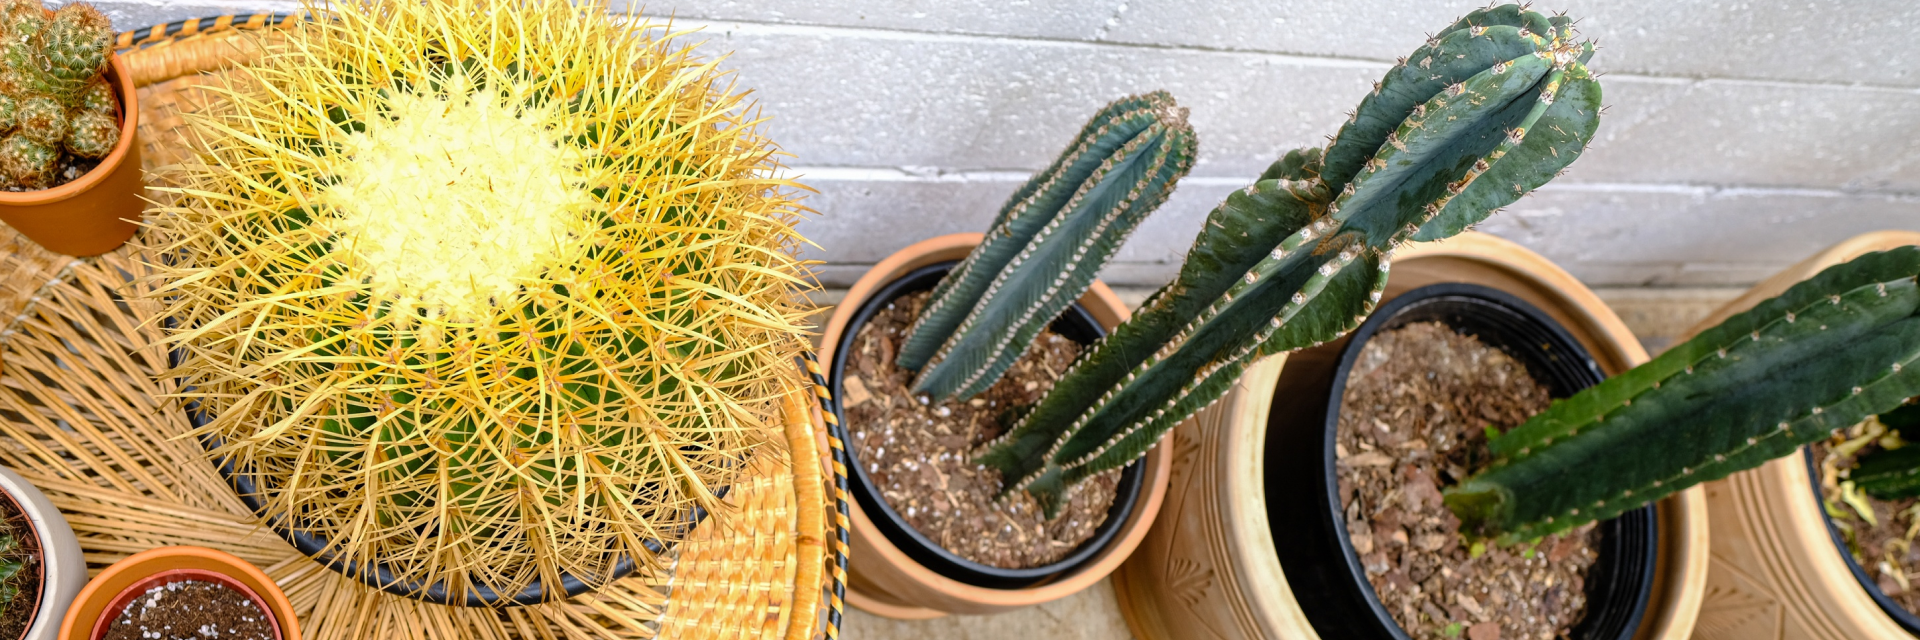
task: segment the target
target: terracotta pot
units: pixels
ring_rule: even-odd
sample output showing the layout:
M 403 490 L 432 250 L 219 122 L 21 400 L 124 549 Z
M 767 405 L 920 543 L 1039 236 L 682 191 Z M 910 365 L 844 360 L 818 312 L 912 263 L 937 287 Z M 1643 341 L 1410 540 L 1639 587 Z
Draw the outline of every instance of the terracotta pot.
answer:
M 175 546 L 152 549 L 132 555 L 113 564 L 88 583 L 67 611 L 57 637 L 61 640 L 93 640 L 132 598 L 152 587 L 183 579 L 199 579 L 222 583 L 246 595 L 270 615 L 281 639 L 300 639 L 299 625 L 291 604 L 276 583 L 252 564 L 222 551 L 192 546 Z
M 1705 485 L 1712 528 L 1712 561 L 1707 580 L 1707 594 L 1696 637 L 1705 640 L 1732 640 L 1749 638 L 1816 639 L 1913 638 L 1877 603 L 1853 573 L 1844 554 L 1831 536 L 1804 457 L 1794 454 Z M 1833 246 L 1765 280 L 1688 331 L 1689 336 L 1775 295 L 1827 268 L 1866 253 L 1920 243 L 1920 232 L 1882 231 L 1860 235 Z
M 875 615 L 901 619 L 926 619 L 954 613 L 975 614 L 998 612 L 1048 602 L 1078 592 L 1110 574 L 1133 552 L 1152 524 L 1164 496 L 1172 460 L 1170 448 L 1157 445 L 1141 462 L 1142 485 L 1137 498 L 1108 545 L 1072 572 L 1037 585 L 1018 588 L 992 588 L 966 583 L 933 571 L 890 542 L 859 504 L 851 502 L 851 547 L 846 602 Z M 822 362 L 835 362 L 834 351 L 862 304 L 888 284 L 922 267 L 961 259 L 980 241 L 982 233 L 946 235 L 917 243 L 887 257 L 864 275 L 836 307 L 823 335 L 820 352 Z M 1097 281 L 1077 302 L 1101 325 L 1110 330 L 1128 317 L 1129 311 L 1109 288 Z
M 111 56 L 107 78 L 118 94 L 122 116 L 120 141 L 100 164 L 74 181 L 46 190 L 23 192 L 0 191 L 0 219 L 45 248 L 66 255 L 86 256 L 104 253 L 118 247 L 134 234 L 146 204 L 141 198 L 144 189 L 137 133 L 139 112 L 132 77 L 121 56 Z
M 46 497 L 23 478 L 10 470 L 0 467 L 0 490 L 25 516 L 41 549 L 41 581 L 32 620 L 21 637 L 27 640 L 50 640 L 57 637 L 61 613 L 66 611 L 87 580 L 87 568 L 77 538 L 60 512 Z
M 1275 356 L 1252 366 L 1227 398 L 1173 433 L 1176 469 L 1162 515 L 1136 555 L 1114 574 L 1116 591 L 1133 633 L 1143 640 L 1199 639 L 1320 638 L 1294 596 L 1275 552 L 1264 494 L 1266 434 L 1287 356 Z M 1619 319 L 1590 290 L 1544 258 L 1508 241 L 1470 232 L 1446 241 L 1411 246 L 1396 254 L 1386 299 L 1426 285 L 1451 282 L 1478 284 L 1505 292 L 1546 313 L 1584 347 L 1603 371 L 1613 375 L 1646 360 L 1648 355 Z M 1696 487 L 1656 504 L 1659 521 L 1657 567 L 1649 605 L 1635 638 L 1681 640 L 1692 634 L 1706 576 L 1707 519 L 1703 491 Z

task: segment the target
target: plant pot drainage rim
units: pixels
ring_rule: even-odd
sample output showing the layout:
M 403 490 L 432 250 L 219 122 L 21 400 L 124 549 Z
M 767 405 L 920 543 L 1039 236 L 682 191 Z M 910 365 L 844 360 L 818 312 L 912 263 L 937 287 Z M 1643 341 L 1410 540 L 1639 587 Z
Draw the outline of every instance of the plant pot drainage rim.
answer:
M 915 562 L 945 577 L 973 586 L 1010 590 L 1040 585 L 1070 574 L 1091 561 L 1117 537 L 1144 489 L 1143 467 L 1138 460 L 1126 466 L 1120 476 L 1113 505 L 1109 509 L 1107 517 L 1092 536 L 1059 561 L 1031 568 L 1007 569 L 968 560 L 939 545 L 914 528 L 879 495 L 858 456 L 844 418 L 839 424 L 829 425 L 835 436 L 847 443 L 849 492 L 887 540 Z M 846 360 L 860 329 L 890 302 L 910 294 L 932 289 L 959 261 L 946 261 L 920 267 L 884 285 L 865 301 L 847 325 L 834 349 L 829 378 L 833 409 L 837 415 L 845 416 L 841 390 Z M 1085 346 L 1105 335 L 1105 330 L 1077 301 L 1049 326 L 1056 333 Z
M 1879 608 L 1906 632 L 1920 637 L 1920 617 L 1909 611 L 1893 600 L 1870 578 L 1849 551 L 1840 532 L 1823 507 L 1820 518 L 1836 551 L 1860 586 Z M 1816 504 L 1823 504 L 1825 499 L 1821 484 L 1821 471 L 1810 447 L 1801 447 L 1801 456 L 1808 470 L 1809 487 Z
M 1282 423 L 1288 415 L 1313 414 L 1309 411 L 1283 411 L 1284 403 L 1297 401 L 1275 395 L 1266 455 L 1266 479 L 1269 523 L 1289 523 L 1285 526 L 1270 526 L 1282 569 L 1310 623 L 1322 637 L 1409 639 L 1377 596 L 1348 537 L 1335 476 L 1335 450 L 1340 404 L 1350 370 L 1367 341 L 1379 332 L 1414 322 L 1438 321 L 1513 356 L 1558 400 L 1605 379 L 1584 347 L 1546 314 L 1508 293 L 1478 285 L 1445 282 L 1412 290 L 1385 303 L 1347 337 L 1320 348 L 1322 358 L 1291 358 L 1284 376 L 1309 376 L 1328 391 L 1305 399 L 1319 409 L 1320 421 L 1302 420 L 1291 434 Z M 1648 608 L 1657 569 L 1658 515 L 1652 504 L 1600 523 L 1595 548 L 1598 557 L 1585 582 L 1588 610 L 1569 633 L 1574 640 L 1624 640 L 1632 638 Z
M 284 517 L 276 517 L 264 523 L 300 552 L 329 569 L 358 580 L 369 586 L 391 594 L 441 605 L 477 607 L 523 606 L 567 599 L 593 591 L 605 583 L 594 583 L 566 571 L 559 575 L 560 589 L 556 592 L 548 591 L 543 577 L 537 577 L 518 593 L 505 596 L 481 581 L 473 581 L 464 597 L 457 597 L 449 592 L 444 580 L 423 586 L 418 580 L 402 580 L 383 562 L 358 562 L 341 557 L 328 549 L 330 543 L 327 539 L 307 533 L 304 528 L 287 524 Z M 245 506 L 255 514 L 265 518 L 266 507 L 251 476 L 236 472 L 234 459 L 227 457 L 218 460 L 215 466 Z M 630 555 L 617 558 L 607 583 L 631 575 L 639 565 Z M 209 422 L 196 400 L 184 406 L 191 427 L 198 429 Z M 697 504 L 690 512 L 686 528 L 678 533 L 683 535 L 701 522 L 708 512 Z M 223 444 L 215 435 L 207 434 L 200 439 L 203 448 L 210 453 Z M 656 540 L 646 540 L 641 543 L 653 554 L 663 553 L 669 546 Z M 170 366 L 179 367 L 183 353 L 176 349 L 169 353 Z M 723 486 L 714 492 L 717 498 L 724 498 L 731 487 Z M 170 318 L 165 324 L 172 329 L 175 325 Z
M 174 568 L 160 571 L 136 580 L 111 598 L 91 627 L 89 638 L 97 640 L 105 637 L 109 626 L 138 598 L 151 589 L 177 582 L 192 581 L 208 582 L 220 585 L 241 594 L 260 611 L 276 640 L 284 640 L 281 622 L 266 598 L 236 578 L 217 571 L 195 568 Z

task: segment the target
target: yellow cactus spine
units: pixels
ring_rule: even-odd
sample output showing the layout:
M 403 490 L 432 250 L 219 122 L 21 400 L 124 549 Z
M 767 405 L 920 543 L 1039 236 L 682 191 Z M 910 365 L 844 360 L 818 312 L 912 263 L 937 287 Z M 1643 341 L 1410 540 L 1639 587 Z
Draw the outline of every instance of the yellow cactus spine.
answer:
M 154 211 L 158 281 L 182 363 L 174 372 L 212 419 L 199 431 L 224 443 L 215 453 L 256 483 L 268 517 L 330 542 L 337 558 L 383 564 L 400 580 L 469 595 L 477 584 L 508 595 L 567 574 L 598 585 L 626 558 L 650 563 L 654 549 L 683 535 L 695 507 L 720 509 L 717 493 L 779 429 L 780 396 L 797 383 L 802 313 L 792 293 L 810 282 L 793 225 L 804 212 L 755 113 L 712 62 L 672 43 L 637 16 L 608 16 L 604 4 L 552 0 L 353 1 L 309 8 L 317 17 L 222 89 L 220 104 L 193 122 L 209 145 L 200 161 L 172 169 L 168 204 Z

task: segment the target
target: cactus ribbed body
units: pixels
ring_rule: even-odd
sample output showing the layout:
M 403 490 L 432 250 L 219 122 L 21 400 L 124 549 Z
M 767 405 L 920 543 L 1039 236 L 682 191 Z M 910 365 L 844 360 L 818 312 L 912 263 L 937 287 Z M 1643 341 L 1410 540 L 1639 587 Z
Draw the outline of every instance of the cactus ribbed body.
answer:
M 978 458 L 1051 510 L 1071 483 L 1138 458 L 1175 425 L 1222 396 L 1252 360 L 1333 340 L 1358 325 L 1380 296 L 1395 245 L 1451 236 L 1549 180 L 1581 153 L 1597 126 L 1600 90 L 1583 63 L 1592 46 L 1572 41 L 1572 31 L 1542 15 L 1510 5 L 1473 12 L 1389 71 L 1321 155 L 1296 152 L 1274 164 L 1256 184 L 1228 199 L 1211 214 L 1176 282 L 1154 296 L 1133 320 L 1083 354 L 1039 404 Z
M 1512 540 L 1531 539 L 1618 514 L 1696 484 L 1756 466 L 1902 403 L 1920 392 L 1920 296 L 1920 248 L 1908 247 L 1864 256 L 1829 269 L 1671 349 L 1651 361 L 1564 400 L 1488 444 L 1494 460 L 1488 468 L 1446 492 L 1446 501 L 1470 533 Z
M 1191 166 L 1197 144 L 1182 109 L 1163 91 L 1112 102 L 1094 116 L 1054 164 L 1028 181 L 1003 208 L 982 243 L 938 285 L 912 327 L 896 362 L 902 368 L 919 369 L 914 388 L 940 399 L 974 395 L 993 385 L 1017 359 L 1040 332 L 1089 287 L 1099 270 L 1145 217 L 1161 204 Z
M 35 0 L 0 0 L 0 102 L 0 154 L 0 186 L 19 186 L 31 189 L 51 187 L 63 150 L 81 158 L 102 158 L 119 143 L 120 125 L 112 90 L 104 79 L 112 33 L 109 19 L 88 5 L 73 2 L 50 14 Z

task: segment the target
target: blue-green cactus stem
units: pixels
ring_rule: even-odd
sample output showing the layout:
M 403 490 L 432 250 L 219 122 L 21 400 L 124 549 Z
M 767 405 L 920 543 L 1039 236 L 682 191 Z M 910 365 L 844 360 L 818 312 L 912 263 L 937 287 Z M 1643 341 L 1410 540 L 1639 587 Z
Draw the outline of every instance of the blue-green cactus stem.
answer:
M 1446 500 L 1470 534 L 1498 537 L 1502 541 L 1530 539 L 1613 516 L 1688 487 L 1758 465 L 1869 417 L 1898 407 L 1920 392 L 1920 316 L 1920 247 L 1869 254 L 1831 268 L 1677 346 L 1649 362 L 1566 399 L 1488 444 L 1493 461 L 1485 470 L 1446 492 Z
M 1046 326 L 1089 287 L 1097 273 L 1141 221 L 1164 201 L 1192 164 L 1196 142 L 1181 110 L 1166 93 L 1161 92 L 1114 102 L 1093 119 L 1073 146 L 1048 170 L 1032 179 L 1002 213 L 985 240 L 938 288 L 911 330 L 896 364 L 920 370 L 914 388 L 938 399 L 976 395 L 996 382 Z M 929 344 L 940 345 L 929 357 L 924 355 Z

